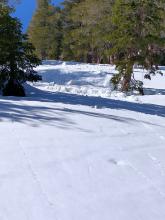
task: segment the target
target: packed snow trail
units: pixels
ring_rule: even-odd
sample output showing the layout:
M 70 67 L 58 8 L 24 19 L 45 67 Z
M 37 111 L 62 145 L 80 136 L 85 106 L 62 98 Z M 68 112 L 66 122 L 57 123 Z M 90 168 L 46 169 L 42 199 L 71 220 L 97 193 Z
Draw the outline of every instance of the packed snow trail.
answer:
M 159 95 L 160 99 L 156 101 L 157 94 L 143 97 L 138 97 L 139 101 L 130 102 L 126 99 L 119 100 L 110 98 L 89 97 L 76 94 L 58 93 L 40 90 L 27 86 L 28 95 L 26 98 L 0 97 L 0 131 L 1 135 L 0 142 L 0 220 L 112 220 L 165 220 L 165 114 L 164 95 Z M 156 83 L 157 90 L 160 86 Z

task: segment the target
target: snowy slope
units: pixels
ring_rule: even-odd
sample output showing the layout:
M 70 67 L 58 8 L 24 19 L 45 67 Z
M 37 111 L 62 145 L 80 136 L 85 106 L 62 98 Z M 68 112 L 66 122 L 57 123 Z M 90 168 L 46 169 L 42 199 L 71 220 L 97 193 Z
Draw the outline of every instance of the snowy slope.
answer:
M 145 97 L 131 96 L 125 97 L 124 93 L 115 92 L 111 90 L 110 81 L 111 77 L 116 71 L 114 66 L 101 64 L 102 65 L 88 64 L 71 62 L 53 61 L 45 61 L 43 65 L 38 67 L 37 70 L 43 78 L 43 83 L 35 83 L 35 87 L 43 90 L 56 92 L 69 93 L 83 95 L 117 99 L 138 102 L 136 101 L 143 102 L 148 102 L 152 103 L 154 101 L 155 104 L 162 104 L 164 100 L 158 95 L 165 94 L 165 67 L 159 67 L 164 75 L 163 77 L 159 75 L 153 76 L 151 81 L 144 78 L 145 71 L 141 69 L 134 69 L 135 78 L 139 80 L 143 81 L 145 89 Z M 150 95 L 156 95 L 157 99 L 155 103 L 155 97 L 152 101 Z
M 153 81 L 145 81 L 145 87 L 148 95 L 144 97 L 123 97 L 119 94 L 104 97 L 103 89 L 108 90 L 107 80 L 115 68 L 107 65 L 94 65 L 70 63 L 59 63 L 52 61 L 38 68 L 39 73 L 43 74 L 44 79 L 43 83 L 35 84 L 33 88 L 29 85 L 25 86 L 28 94 L 27 98 L 0 97 L 0 131 L 1 135 L 0 142 L 0 220 L 147 220 L 165 220 L 165 215 L 165 98 L 164 77 L 157 76 Z M 76 92 L 86 88 L 86 94 Z M 142 76 L 142 70 L 137 70 Z M 64 88 L 64 93 L 59 87 Z

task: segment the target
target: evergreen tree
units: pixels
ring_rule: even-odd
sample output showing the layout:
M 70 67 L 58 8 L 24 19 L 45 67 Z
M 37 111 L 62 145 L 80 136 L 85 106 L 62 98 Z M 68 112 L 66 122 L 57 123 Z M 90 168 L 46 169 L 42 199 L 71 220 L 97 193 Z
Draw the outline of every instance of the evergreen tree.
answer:
M 112 78 L 112 82 L 115 84 L 121 84 L 122 91 L 128 91 L 130 88 L 130 83 L 133 72 L 133 67 L 135 63 L 140 65 L 148 70 L 146 77 L 150 78 L 150 75 L 155 73 L 158 69 L 158 65 L 160 61 L 163 49 L 165 45 L 165 40 L 163 32 L 163 14 L 165 13 L 164 0 L 127 0 L 116 0 L 113 9 L 112 21 L 114 26 L 113 32 L 109 35 L 109 39 L 112 44 L 111 54 L 115 54 L 115 63 L 119 72 L 119 73 Z
M 10 16 L 10 8 L 4 5 L 0 4 L 0 89 L 3 91 L 3 95 L 16 95 L 21 96 L 25 95 L 22 85 L 26 80 L 31 80 L 31 81 L 40 79 L 33 69 L 35 67 L 40 63 L 39 59 L 34 55 L 34 48 L 31 43 L 29 43 L 26 35 L 22 34 L 21 28 L 22 28 L 21 24 L 18 19 Z
M 48 52 L 48 58 L 51 59 L 60 59 L 61 53 L 63 36 L 62 29 L 63 29 L 62 24 L 62 16 L 61 9 L 57 7 L 51 6 L 50 11 L 51 12 L 49 18 L 48 17 L 48 21 L 50 28 L 50 33 L 47 40 L 49 45 Z
M 105 62 L 109 60 L 105 59 L 106 55 L 106 50 L 108 45 L 104 38 L 104 37 L 111 29 L 111 24 L 109 18 L 110 13 L 111 15 L 111 9 L 113 4 L 113 0 L 105 0 L 101 1 L 97 0 L 83 0 L 75 1 L 65 1 L 64 4 L 65 19 L 64 32 L 64 38 L 63 55 L 65 59 L 73 59 L 78 61 L 91 62 L 101 62 L 101 60 Z
M 71 11 L 75 4 L 79 3 L 79 1 L 77 0 L 64 0 L 63 5 L 63 12 L 62 10 L 63 16 L 63 33 L 62 50 L 62 58 L 66 60 L 74 60 L 74 55 L 72 49 L 72 45 L 74 45 L 74 41 L 71 37 L 71 33 L 70 35 L 71 30 L 73 30 L 75 25 L 71 19 L 70 16 Z
M 30 24 L 28 32 L 31 42 L 33 43 L 36 48 L 36 52 L 39 57 L 43 60 L 46 59 L 59 59 L 61 52 L 61 47 L 62 31 L 61 10 L 50 4 L 52 2 L 49 0 L 37 0 L 38 6 Z

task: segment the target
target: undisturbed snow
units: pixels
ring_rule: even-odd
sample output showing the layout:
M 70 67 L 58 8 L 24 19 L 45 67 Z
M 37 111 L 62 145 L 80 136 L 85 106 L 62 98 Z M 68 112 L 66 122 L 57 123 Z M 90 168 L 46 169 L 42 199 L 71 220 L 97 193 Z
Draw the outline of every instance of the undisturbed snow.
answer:
M 28 96 L 26 98 L 0 97 L 0 131 L 1 135 L 0 142 L 0 220 L 147 220 L 165 220 L 165 77 L 157 76 L 151 81 L 144 80 L 146 96 L 130 96 L 126 97 L 122 94 L 109 91 L 109 80 L 115 71 L 113 66 L 105 65 L 95 65 L 50 61 L 46 61 L 43 65 L 37 68 L 38 72 L 43 75 L 43 82 L 26 86 Z M 140 80 L 144 74 L 143 70 L 135 69 L 135 74 Z

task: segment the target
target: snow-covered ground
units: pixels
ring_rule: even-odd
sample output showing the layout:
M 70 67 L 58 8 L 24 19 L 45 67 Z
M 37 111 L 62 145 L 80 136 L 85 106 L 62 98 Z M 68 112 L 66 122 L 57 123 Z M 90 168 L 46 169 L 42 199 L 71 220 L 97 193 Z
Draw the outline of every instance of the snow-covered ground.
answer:
M 146 97 L 134 96 L 124 97 L 122 94 L 111 92 L 109 88 L 109 80 L 115 70 L 111 65 L 93 65 L 52 61 L 48 61 L 36 69 L 43 77 L 44 82 L 26 86 L 28 96 L 26 98 L 0 97 L 0 216 L 0 220 L 148 220 L 165 220 L 165 76 L 155 76 L 152 81 L 144 81 Z M 144 73 L 137 69 L 134 74 L 141 79 Z
M 165 67 L 160 67 L 162 73 L 164 73 L 164 76 L 162 77 L 159 75 L 153 76 L 151 81 L 146 79 L 144 79 L 145 71 L 141 69 L 135 69 L 134 75 L 137 80 L 143 81 L 145 89 L 145 97 L 138 97 L 137 95 L 127 96 L 127 97 L 122 93 L 116 92 L 111 90 L 110 85 L 110 80 L 112 76 L 116 71 L 114 66 L 106 65 L 95 65 L 80 63 L 71 62 L 53 61 L 45 61 L 43 65 L 37 68 L 37 71 L 42 75 L 43 79 L 42 83 L 35 83 L 34 86 L 40 89 L 48 91 L 67 93 L 88 96 L 102 97 L 107 98 L 111 98 L 119 100 L 124 100 L 136 102 L 148 102 L 158 104 L 162 104 L 164 101 L 160 95 L 165 95 L 165 71 Z M 153 99 L 153 95 L 156 95 L 157 99 Z

